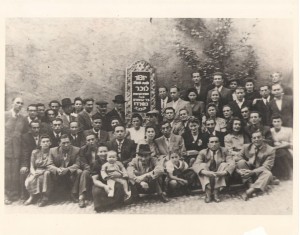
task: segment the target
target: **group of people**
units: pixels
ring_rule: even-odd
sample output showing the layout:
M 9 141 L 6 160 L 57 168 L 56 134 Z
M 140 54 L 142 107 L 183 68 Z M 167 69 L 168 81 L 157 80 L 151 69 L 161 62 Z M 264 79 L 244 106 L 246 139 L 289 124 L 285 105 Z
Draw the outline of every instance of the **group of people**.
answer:
M 95 102 L 93 98 L 75 98 L 73 102 L 68 98 L 50 101 L 48 109 L 41 103 L 27 105 L 27 117 L 20 114 L 24 104 L 22 97 L 17 97 L 12 100 L 12 109 L 5 112 L 5 205 L 20 199 L 27 205 L 38 202 L 38 206 L 44 206 L 59 197 L 69 197 L 82 208 L 86 206 L 86 200 L 93 199 L 95 211 L 101 211 L 135 201 L 143 194 L 155 193 L 162 202 L 169 202 L 169 197 L 192 193 L 193 189 L 201 187 L 206 194 L 205 202 L 220 202 L 220 191 L 231 184 L 239 183 L 244 184 L 245 190 L 241 195 L 244 200 L 248 200 L 258 191 L 265 191 L 269 184 L 278 184 L 281 180 L 292 179 L 293 157 L 292 150 L 293 104 L 292 91 L 283 87 L 281 73 L 275 73 L 270 76 L 271 84 L 263 84 L 256 88 L 254 79 L 248 78 L 244 80 L 228 79 L 228 89 L 224 83 L 223 73 L 217 72 L 212 75 L 212 84 L 207 84 L 201 78 L 201 73 L 196 71 L 191 74 L 193 83 L 189 89 L 181 91 L 177 86 L 165 87 L 159 85 L 156 102 L 156 108 L 145 114 L 133 113 L 130 122 L 126 120 L 123 106 L 127 102 L 122 95 L 116 95 L 113 101 L 115 107 L 109 113 L 107 109 L 108 102 L 103 100 Z

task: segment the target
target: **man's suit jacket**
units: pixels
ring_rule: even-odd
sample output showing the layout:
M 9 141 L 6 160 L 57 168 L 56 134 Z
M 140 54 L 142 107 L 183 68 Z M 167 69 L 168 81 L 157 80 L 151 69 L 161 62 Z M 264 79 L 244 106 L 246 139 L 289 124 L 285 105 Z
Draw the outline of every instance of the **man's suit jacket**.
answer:
M 293 127 L 293 97 L 289 96 L 283 95 L 282 100 L 282 104 L 281 111 L 279 110 L 275 100 L 274 98 L 270 103 L 271 115 L 276 113 L 281 114 L 282 118 L 283 126 L 289 127 Z
M 164 110 L 162 110 L 161 102 L 161 98 L 157 95 L 156 100 L 156 110 L 158 110 L 160 115 L 163 115 Z M 167 97 L 167 103 L 171 102 L 173 100 L 169 97 Z
M 264 137 L 266 143 L 270 144 L 268 145 L 273 145 L 273 140 L 272 135 L 270 129 L 270 127 L 268 126 L 259 125 L 257 126 L 256 127 L 251 124 L 249 126 L 245 126 L 244 129 L 245 132 L 251 140 L 252 136 L 252 133 L 259 129 L 262 133 Z
M 77 117 L 78 122 L 79 126 L 79 130 L 81 131 L 88 130 L 93 128 L 92 126 L 92 122 L 91 118 L 88 113 L 84 110 L 80 112 Z
M 199 174 L 202 170 L 207 170 L 209 167 L 213 159 L 213 155 L 211 151 L 207 148 L 200 151 L 192 167 L 195 173 Z M 219 165 L 224 162 L 228 164 L 225 169 L 229 174 L 232 174 L 235 169 L 235 163 L 232 157 L 225 148 L 221 147 L 220 147 L 216 153 L 215 155 L 216 167 L 218 170 Z
M 126 121 L 125 118 L 125 114 L 122 110 L 120 113 L 121 113 L 121 117 L 119 114 L 116 110 L 117 109 L 112 109 L 111 111 L 107 113 L 107 116 L 111 122 L 112 117 L 118 117 L 122 125 L 124 125 Z
M 60 140 L 61 139 L 57 138 L 56 137 L 53 132 L 54 131 L 50 131 L 48 134 L 50 138 L 51 144 L 50 148 L 56 147 L 59 146 Z M 64 130 L 62 130 L 60 136 L 61 138 L 61 135 L 66 134 L 68 135 L 69 133 Z
M 224 105 L 229 103 L 229 102 L 233 100 L 232 95 L 232 91 L 229 89 L 223 86 L 220 93 L 220 100 Z M 211 94 L 213 90 L 217 89 L 216 87 L 208 91 L 207 95 L 206 104 L 210 103 L 211 101 Z
M 154 140 L 158 148 L 159 152 L 161 156 L 167 156 L 167 160 L 169 160 L 169 155 L 173 152 L 174 152 L 178 153 L 180 157 L 186 156 L 186 150 L 182 136 L 171 134 L 169 138 L 170 138 L 169 142 L 170 140 L 169 148 L 165 140 L 165 138 L 166 137 L 162 136 Z
M 26 133 L 30 131 L 30 125 L 31 121 L 28 120 L 28 116 L 25 116 L 24 118 L 25 124 L 25 128 L 24 126 L 25 130 L 24 128 L 24 133 Z M 40 121 L 37 117 L 35 120 L 40 122 Z
M 239 107 L 236 101 L 232 101 L 227 104 L 231 107 L 231 108 L 233 112 L 233 116 L 234 116 L 238 117 L 242 119 L 241 109 L 243 108 L 246 107 L 248 107 L 250 111 L 251 110 L 252 104 L 252 102 L 250 101 L 245 99 L 240 109 L 240 107 Z
M 86 141 L 85 137 L 83 133 L 84 132 L 78 132 L 76 140 L 70 133 L 69 136 L 70 140 L 72 145 L 76 147 L 80 147 L 79 148 L 83 146 L 84 144 L 85 146 Z
M 258 175 L 264 171 L 271 171 L 272 168 L 274 164 L 275 156 L 275 149 L 267 144 L 264 143 L 260 148 L 258 152 L 256 158 L 256 153 L 254 144 L 250 143 L 252 144 L 246 144 L 244 145 L 242 150 L 238 156 L 241 160 L 242 159 L 246 160 L 250 168 L 254 169 L 253 171 Z
M 107 114 L 103 116 L 103 115 L 98 112 L 92 116 L 98 115 L 97 116 L 99 115 L 101 118 L 102 122 L 102 126 L 101 130 L 102 129 L 107 132 L 111 131 L 112 130 L 110 122 L 110 119 L 107 115 Z
M 216 135 L 219 139 L 221 147 L 224 147 L 224 138 L 227 133 L 225 132 L 223 132 L 215 131 L 215 137 Z M 206 148 L 207 148 L 209 139 L 209 137 L 212 135 L 208 132 L 204 132 L 203 134 L 202 132 L 203 147 Z
M 196 89 L 197 91 L 197 96 L 196 100 L 199 101 L 206 102 L 208 89 L 208 85 L 204 84 L 203 80 L 202 82 L 201 80 L 200 93 L 198 93 L 198 91 L 195 87 L 191 87 L 187 89 L 182 92 L 181 98 L 185 100 L 188 100 L 188 90 L 192 88 Z
M 175 119 L 179 120 L 179 111 L 184 108 L 188 111 L 188 114 L 189 116 L 192 115 L 192 111 L 190 103 L 181 99 L 180 97 L 178 100 L 178 101 L 177 105 L 175 109 Z M 167 103 L 167 107 L 173 107 L 173 102 L 169 102 L 171 103 Z
M 70 127 L 70 122 L 74 121 L 77 121 L 77 118 L 71 115 L 69 115 L 69 117 L 70 121 L 68 119 L 66 114 L 64 113 L 63 113 L 60 118 L 63 120 L 63 124 L 64 128 L 65 128 L 69 129 Z
M 33 136 L 31 132 L 29 132 L 22 135 L 22 148 L 21 163 L 21 167 L 25 167 L 30 168 L 30 161 L 31 155 L 33 150 L 38 148 L 38 145 L 37 145 Z
M 90 130 L 83 131 L 85 132 L 83 133 L 85 137 L 88 133 L 92 132 L 97 135 L 96 136 L 96 137 L 98 144 L 103 143 L 105 143 L 109 141 L 110 140 L 108 132 L 104 131 L 105 130 L 100 130 L 100 138 L 98 132 L 97 134 L 92 130 L 94 129 L 90 129 Z
M 125 168 L 129 162 L 135 157 L 136 153 L 136 145 L 134 141 L 130 140 L 125 138 L 123 144 L 122 142 L 121 151 L 121 159 L 118 160 L 124 164 Z M 117 140 L 116 139 L 109 141 L 107 144 L 109 150 L 114 150 L 112 151 L 118 152 L 118 147 Z
M 254 110 L 258 111 L 261 115 L 262 119 L 262 124 L 267 126 L 271 126 L 272 122 L 271 119 L 271 114 L 270 103 L 269 104 L 266 105 L 263 100 L 257 100 L 253 107 L 253 111 Z M 271 102 L 272 99 L 270 99 L 270 101 Z
M 67 153 L 66 165 L 70 172 L 72 173 L 78 169 L 79 169 L 79 154 L 80 148 L 73 146 L 71 146 L 69 151 Z M 50 155 L 51 160 L 52 160 L 55 167 L 54 166 L 55 169 L 59 168 L 64 167 L 63 164 L 64 159 L 64 154 L 61 147 L 60 146 L 58 147 L 51 148 L 49 153 Z

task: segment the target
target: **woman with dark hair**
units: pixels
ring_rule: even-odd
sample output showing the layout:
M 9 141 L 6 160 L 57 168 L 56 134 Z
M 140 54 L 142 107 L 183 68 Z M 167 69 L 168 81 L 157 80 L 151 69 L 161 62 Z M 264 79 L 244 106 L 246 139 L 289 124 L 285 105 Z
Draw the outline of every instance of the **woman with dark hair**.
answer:
M 140 114 L 136 113 L 135 112 L 132 116 L 131 121 L 132 127 L 127 129 L 129 131 L 131 140 L 133 140 L 136 144 L 141 140 L 143 140 L 145 136 L 145 127 L 142 126 L 143 122 L 142 116 Z
M 236 156 L 240 153 L 242 149 L 244 144 L 249 143 L 250 143 L 250 140 L 248 136 L 244 132 L 243 124 L 242 120 L 236 117 L 234 117 L 229 121 L 228 126 L 228 134 L 224 137 L 224 141 L 225 147 L 229 152 L 231 156 L 235 159 Z
M 191 106 L 192 110 L 192 115 L 200 120 L 202 119 L 202 117 L 205 113 L 205 106 L 204 102 L 195 100 L 197 99 L 197 94 L 198 94 L 196 89 L 195 88 L 191 88 L 187 90 L 187 95 L 186 100 L 188 100 Z
M 50 174 L 51 166 L 53 166 L 53 163 L 51 159 L 49 154 L 50 148 L 51 143 L 49 135 L 41 135 L 39 142 L 39 149 L 33 150 L 31 157 L 30 173 L 25 181 L 25 186 L 30 196 L 28 200 L 23 204 L 28 205 L 33 203 L 37 196 L 41 196 L 38 206 L 40 207 L 44 206 L 48 204 L 50 194 L 53 186 L 51 180 Z
M 147 125 L 145 128 L 145 136 L 144 140 L 141 140 L 139 141 L 137 146 L 139 146 L 141 144 L 148 144 L 150 147 L 151 153 L 151 157 L 156 157 L 156 159 L 159 155 L 159 151 L 157 146 L 155 142 L 154 141 L 156 134 L 156 130 L 154 126 L 152 125 Z
M 226 120 L 217 116 L 217 108 L 215 104 L 213 103 L 209 103 L 206 108 L 206 116 L 202 119 L 202 123 L 206 123 L 204 122 L 209 118 L 214 119 L 216 124 L 215 127 L 215 131 L 224 132 L 225 132 L 227 131 L 226 126 Z
M 83 101 L 80 97 L 76 97 L 74 100 L 74 104 L 73 113 L 72 111 L 71 116 L 77 117 L 78 116 L 78 112 L 79 114 L 83 109 Z

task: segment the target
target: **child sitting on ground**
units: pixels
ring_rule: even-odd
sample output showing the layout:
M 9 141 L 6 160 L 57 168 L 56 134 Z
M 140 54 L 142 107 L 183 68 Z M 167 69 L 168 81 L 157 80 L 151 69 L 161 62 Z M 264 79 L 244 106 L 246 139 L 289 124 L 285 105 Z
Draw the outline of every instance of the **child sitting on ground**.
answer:
M 102 166 L 101 173 L 102 178 L 107 181 L 107 185 L 109 186 L 110 190 L 109 189 L 108 197 L 113 197 L 114 195 L 114 186 L 115 182 L 117 182 L 121 183 L 124 189 L 124 191 L 126 195 L 126 199 L 130 198 L 131 194 L 131 191 L 129 190 L 127 181 L 128 175 L 125 169 L 125 168 L 121 162 L 117 161 L 117 153 L 114 151 L 108 151 L 107 156 L 107 162 Z

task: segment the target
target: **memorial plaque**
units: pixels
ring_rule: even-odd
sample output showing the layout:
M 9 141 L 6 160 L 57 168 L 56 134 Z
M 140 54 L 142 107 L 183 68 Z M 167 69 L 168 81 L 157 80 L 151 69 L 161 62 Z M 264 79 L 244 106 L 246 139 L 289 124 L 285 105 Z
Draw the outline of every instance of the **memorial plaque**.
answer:
M 126 69 L 126 89 L 125 94 L 127 102 L 125 107 L 126 117 L 127 123 L 131 118 L 132 113 L 137 113 L 141 114 L 144 119 L 145 114 L 151 110 L 155 109 L 155 74 L 154 69 L 148 62 L 144 61 L 137 61 Z

